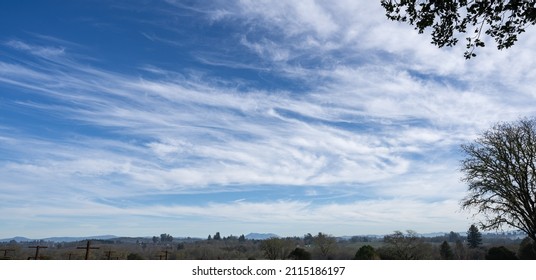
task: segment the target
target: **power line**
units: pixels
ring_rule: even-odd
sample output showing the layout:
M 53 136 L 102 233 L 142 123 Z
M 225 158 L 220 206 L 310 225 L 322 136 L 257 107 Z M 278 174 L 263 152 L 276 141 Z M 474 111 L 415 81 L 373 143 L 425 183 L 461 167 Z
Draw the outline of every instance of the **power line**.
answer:
M 4 251 L 4 254 L 2 258 L 1 259 L 7 260 L 11 259 L 11 258 L 7 256 L 7 252 L 13 252 L 16 250 L 14 249 L 0 249 L 0 251 Z
M 38 260 L 39 258 L 39 251 L 41 248 L 45 249 L 49 247 L 47 246 L 30 246 L 27 248 L 34 248 L 36 249 L 34 260 Z M 33 258 L 31 257 L 27 258 L 29 259 Z
M 107 251 L 105 251 L 106 257 L 107 255 L 107 260 L 111 260 L 112 253 L 116 252 L 115 251 L 109 250 Z
M 84 247 L 77 247 L 77 249 L 85 249 L 86 251 L 85 256 L 85 260 L 88 260 L 89 258 L 89 254 L 90 250 L 95 249 L 100 249 L 100 247 L 91 247 L 90 245 L 91 241 L 88 240 L 86 246 Z

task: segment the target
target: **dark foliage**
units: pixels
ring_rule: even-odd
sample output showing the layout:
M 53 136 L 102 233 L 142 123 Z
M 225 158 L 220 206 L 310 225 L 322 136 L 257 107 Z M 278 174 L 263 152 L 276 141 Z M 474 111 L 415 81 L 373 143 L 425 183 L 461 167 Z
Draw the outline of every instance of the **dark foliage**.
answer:
M 519 259 L 526 260 L 536 260 L 536 243 L 529 238 L 525 238 L 521 243 L 519 247 L 518 253 Z
M 144 258 L 140 255 L 136 253 L 131 253 L 127 255 L 127 260 L 143 260 Z
M 363 245 L 365 246 L 360 247 L 356 253 L 354 259 L 359 260 L 374 260 L 379 259 L 379 255 L 378 255 L 373 247 L 369 245 Z
M 440 253 L 441 259 L 446 260 L 451 260 L 454 258 L 454 254 L 450 246 L 447 241 L 445 241 L 441 244 L 440 249 Z
M 311 253 L 302 248 L 296 248 L 288 255 L 288 259 L 299 260 L 311 260 Z
M 160 235 L 160 241 L 163 243 L 171 243 L 173 241 L 173 237 L 170 235 L 166 233 L 164 233 Z
M 482 243 L 482 235 L 479 231 L 477 227 L 475 225 L 471 225 L 467 233 L 467 239 L 468 247 L 471 248 L 475 248 L 479 247 Z
M 303 240 L 305 245 L 311 245 L 313 242 L 314 238 L 311 233 L 306 233 L 308 234 L 304 235 Z
M 456 233 L 452 231 L 448 234 L 448 241 L 451 242 L 455 242 L 459 240 L 462 240 L 462 236 L 461 238 L 460 234 Z
M 484 47 L 485 43 L 480 35 L 485 34 L 495 40 L 498 49 L 508 48 L 514 45 L 519 34 L 523 33 L 527 27 L 536 23 L 536 10 L 534 1 L 521 1 L 517 0 L 501 1 L 484 0 L 480 1 L 454 0 L 439 1 L 393 0 L 382 0 L 381 5 L 385 8 L 387 17 L 393 21 L 406 22 L 413 26 L 420 33 L 431 28 L 432 43 L 438 47 L 453 46 L 457 44 L 461 35 L 466 37 L 466 51 L 464 55 L 466 59 L 476 56 L 474 52 L 476 47 Z
M 486 260 L 515 260 L 517 259 L 516 254 L 505 247 L 504 246 L 500 246 L 498 247 L 494 247 L 490 248 L 485 256 Z

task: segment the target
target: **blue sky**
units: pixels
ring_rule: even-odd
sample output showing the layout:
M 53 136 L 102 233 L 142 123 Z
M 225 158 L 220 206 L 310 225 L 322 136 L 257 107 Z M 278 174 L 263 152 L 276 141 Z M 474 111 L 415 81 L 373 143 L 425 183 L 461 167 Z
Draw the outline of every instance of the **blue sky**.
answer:
M 0 5 L 0 225 L 0 237 L 24 236 L 31 237 L 100 235 L 149 236 L 166 232 L 175 236 L 205 237 L 218 231 L 225 236 L 261 232 L 300 236 L 306 233 L 324 232 L 335 235 L 380 234 L 409 229 L 420 232 L 465 231 L 474 220 L 469 212 L 460 212 L 459 203 L 466 191 L 459 172 L 460 144 L 469 142 L 494 123 L 534 115 L 536 106 L 534 59 L 536 36 L 530 29 L 511 50 L 497 51 L 491 42 L 470 61 L 463 60 L 463 46 L 440 50 L 429 43 L 430 36 L 417 34 L 411 27 L 388 21 L 377 1 L 27 1 L 3 1 Z

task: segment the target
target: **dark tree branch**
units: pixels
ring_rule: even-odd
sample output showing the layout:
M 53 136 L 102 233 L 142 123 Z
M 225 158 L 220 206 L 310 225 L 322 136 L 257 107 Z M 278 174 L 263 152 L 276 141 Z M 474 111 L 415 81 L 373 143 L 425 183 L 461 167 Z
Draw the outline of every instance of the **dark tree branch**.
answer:
M 431 28 L 432 43 L 440 48 L 447 46 L 451 47 L 457 44 L 460 36 L 467 33 L 467 27 L 474 27 L 475 35 L 465 35 L 467 42 L 467 50 L 464 54 L 466 59 L 476 56 L 475 51 L 476 47 L 484 47 L 485 43 L 481 38 L 483 32 L 495 41 L 499 50 L 513 46 L 517 40 L 517 36 L 525 31 L 528 26 L 536 24 L 536 1 L 530 0 L 521 0 L 497 1 L 489 0 L 469 1 L 465 0 L 427 1 L 405 0 L 398 1 L 392 0 L 381 0 L 381 5 L 385 9 L 387 18 L 394 21 L 406 22 L 415 27 L 419 34 Z
M 461 179 L 468 183 L 468 194 L 461 202 L 462 209 L 476 209 L 476 214 L 483 214 L 485 219 L 480 225 L 484 229 L 498 229 L 505 225 L 517 228 L 528 234 L 536 242 L 536 123 L 536 119 L 522 119 L 515 123 L 498 124 L 491 129 L 483 133 L 481 137 L 471 144 L 461 145 L 466 157 L 461 163 L 461 170 L 465 176 Z

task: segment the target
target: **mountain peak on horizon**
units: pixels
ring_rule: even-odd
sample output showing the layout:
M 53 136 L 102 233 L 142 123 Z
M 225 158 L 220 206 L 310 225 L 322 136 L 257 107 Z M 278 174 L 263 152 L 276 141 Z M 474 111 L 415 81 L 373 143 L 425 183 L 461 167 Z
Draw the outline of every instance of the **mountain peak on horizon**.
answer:
M 0 239 L 0 242 L 9 242 L 13 240 L 17 242 L 25 242 L 40 241 L 40 240 L 48 242 L 71 242 L 90 239 L 98 239 L 105 240 L 109 239 L 118 238 L 117 236 L 113 235 L 101 235 L 97 236 L 77 237 L 58 237 L 36 238 L 29 238 L 20 236 L 16 236 L 12 238 L 10 238 Z
M 255 240 L 263 240 L 268 239 L 274 237 L 279 237 L 278 235 L 271 233 L 250 233 L 245 236 L 246 239 Z

